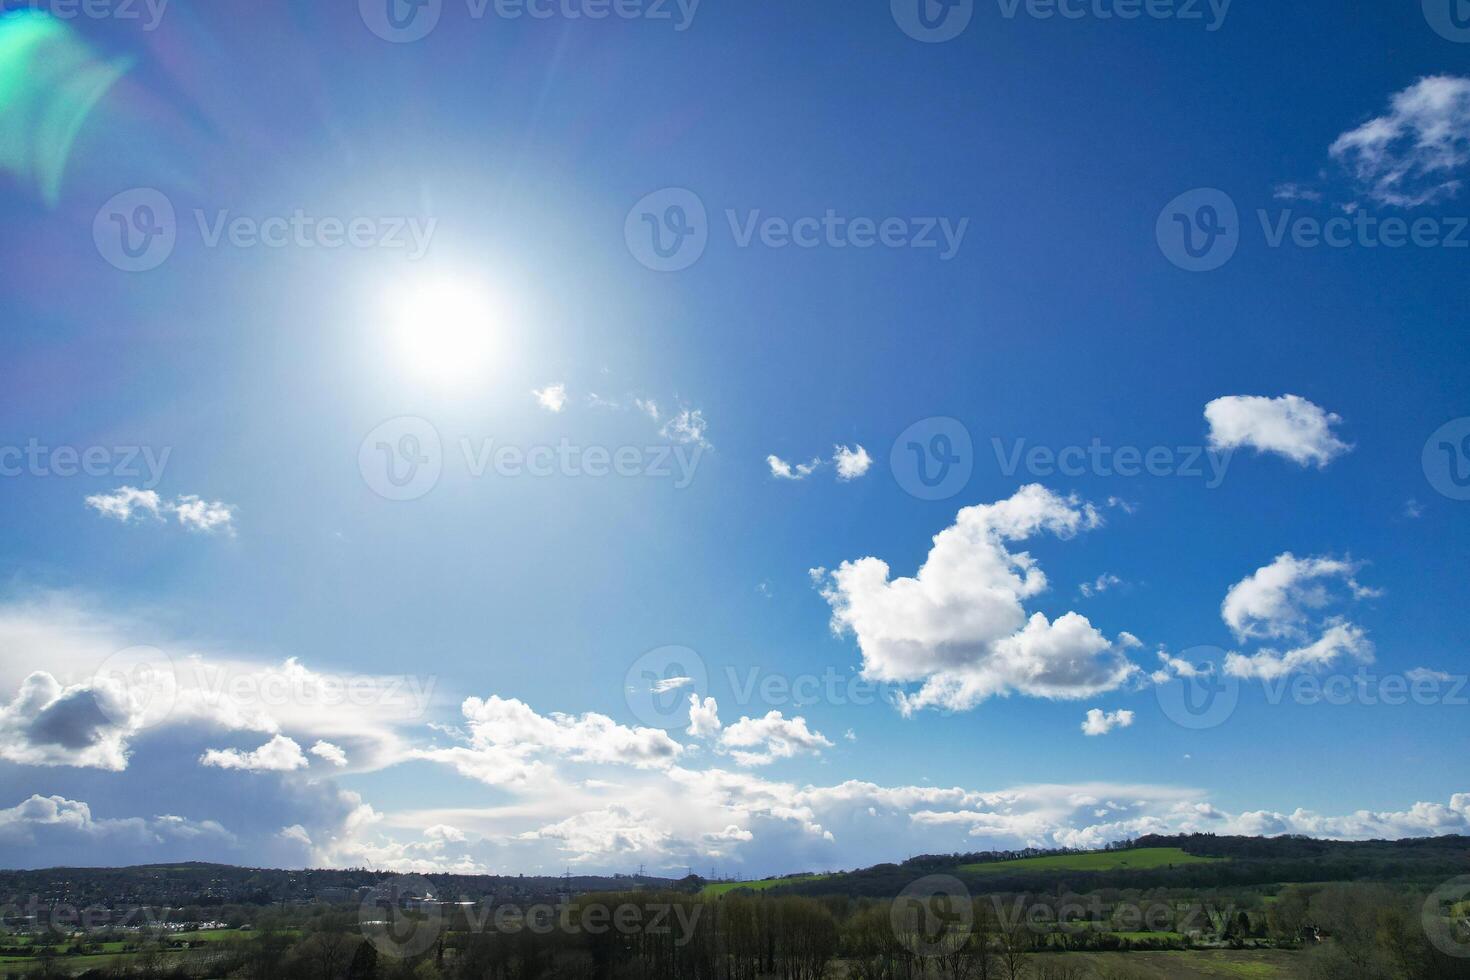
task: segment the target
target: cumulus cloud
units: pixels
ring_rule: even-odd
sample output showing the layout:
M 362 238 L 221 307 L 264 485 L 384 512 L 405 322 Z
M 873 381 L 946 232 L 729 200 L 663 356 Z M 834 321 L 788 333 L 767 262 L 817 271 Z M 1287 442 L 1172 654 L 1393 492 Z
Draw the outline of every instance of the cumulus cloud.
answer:
M 208 501 L 196 495 L 181 495 L 170 501 L 162 499 L 155 491 L 123 486 L 110 493 L 87 496 L 85 504 L 103 516 L 124 522 L 145 516 L 161 521 L 171 514 L 185 530 L 204 533 L 222 532 L 233 535 L 234 507 L 219 501 Z
M 1298 558 L 1288 551 L 1231 587 L 1222 603 L 1221 616 L 1240 642 L 1252 640 L 1290 645 L 1284 652 L 1275 646 L 1263 647 L 1251 656 L 1233 652 L 1226 658 L 1225 669 L 1230 675 L 1270 680 L 1298 672 L 1325 669 L 1345 657 L 1367 663 L 1373 660 L 1373 647 L 1363 629 L 1329 610 L 1348 599 L 1371 598 L 1380 593 L 1357 582 L 1358 564 L 1330 557 Z
M 833 462 L 836 468 L 838 480 L 849 481 L 865 476 L 872 464 L 872 458 L 863 446 L 848 447 L 839 445 L 834 448 Z
M 685 732 L 691 736 L 702 739 L 711 737 L 719 732 L 721 727 L 716 700 L 712 696 L 701 700 L 697 694 L 690 694 L 690 723 Z
M 1091 582 L 1084 582 L 1079 585 L 1079 591 L 1084 598 L 1090 598 L 1122 584 L 1122 580 L 1117 576 L 1111 573 L 1104 573 Z
M 1391 97 L 1389 111 L 1339 136 L 1329 150 L 1333 158 L 1348 169 L 1371 199 L 1383 205 L 1411 208 L 1454 197 L 1462 187 L 1461 171 L 1470 163 L 1470 78 L 1441 75 L 1426 77 Z
M 338 746 L 326 741 L 318 740 L 309 750 L 312 754 L 335 766 L 344 767 L 348 765 L 348 758 L 344 750 Z
M 64 766 L 121 771 L 127 767 L 130 712 L 124 693 L 112 687 L 83 684 L 64 686 L 50 673 L 38 670 L 25 678 L 11 702 L 0 706 L 0 758 L 25 765 Z
M 567 390 L 565 384 L 555 383 L 532 391 L 533 396 L 541 407 L 553 413 L 559 413 L 563 411 L 567 402 Z
M 35 845 L 41 837 L 61 835 L 67 838 L 117 845 L 161 845 L 167 842 L 203 840 L 211 846 L 234 843 L 233 835 L 217 822 L 188 820 L 174 815 L 163 815 L 152 818 L 96 819 L 89 804 L 57 795 L 47 796 L 34 794 L 14 807 L 0 810 L 0 843 L 15 845 Z
M 1065 539 L 1101 523 L 1097 510 L 1073 497 L 1062 497 L 1038 485 L 1028 485 L 1006 500 L 961 509 L 954 524 L 934 536 L 932 549 L 914 577 L 891 578 L 889 564 L 875 556 L 841 563 L 835 571 L 812 570 L 831 609 L 834 633 L 855 635 L 862 655 L 864 677 L 882 682 L 923 682 L 920 690 L 899 700 L 907 713 L 926 706 L 967 710 L 992 696 L 1015 692 L 1042 697 L 1072 699 L 1093 696 L 1120 686 L 1137 671 L 1123 653 L 1126 641 L 1109 641 L 1084 617 L 1072 611 L 1050 621 L 1042 612 L 1028 615 L 1022 602 L 1046 591 L 1048 579 L 1028 552 L 1012 552 L 1007 545 L 1046 532 Z
M 718 751 L 730 754 L 739 765 L 749 767 L 765 765 L 779 759 L 791 758 L 799 754 L 814 754 L 825 748 L 831 747 L 833 743 L 820 733 L 811 731 L 803 717 L 784 718 L 782 711 L 773 710 L 760 718 L 743 717 L 719 733 Z M 708 703 L 713 706 L 713 699 L 708 699 Z
M 256 749 L 248 752 L 236 749 L 208 750 L 200 757 L 200 764 L 223 769 L 235 769 L 253 772 L 286 772 L 304 768 L 309 764 L 299 744 L 289 737 L 277 735 Z
M 493 695 L 489 699 L 466 698 L 461 709 L 468 728 L 467 745 L 417 750 L 416 757 L 447 763 L 466 776 L 490 784 L 523 783 L 537 776 L 550 776 L 545 760 L 565 759 L 572 762 L 652 768 L 672 765 L 684 748 L 660 729 L 626 727 L 599 713 L 541 715 L 524 702 Z
M 1210 448 L 1217 450 L 1232 450 L 1247 446 L 1263 453 L 1277 453 L 1303 466 L 1324 467 L 1333 459 L 1353 448 L 1337 437 L 1331 428 L 1342 420 L 1309 401 L 1298 396 L 1289 394 L 1276 398 L 1257 396 L 1229 396 L 1215 399 L 1206 406 L 1204 414 L 1208 422 Z
M 1134 721 L 1134 712 L 1130 710 L 1120 710 L 1109 712 L 1094 708 L 1089 710 L 1081 727 L 1086 736 L 1099 736 L 1108 734 L 1116 728 L 1123 728 L 1130 727 Z

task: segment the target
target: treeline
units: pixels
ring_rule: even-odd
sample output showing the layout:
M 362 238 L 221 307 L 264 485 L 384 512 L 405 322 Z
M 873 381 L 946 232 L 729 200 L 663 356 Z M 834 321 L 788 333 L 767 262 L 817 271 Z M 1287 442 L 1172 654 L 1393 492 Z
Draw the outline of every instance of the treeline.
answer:
M 1129 950 L 1184 946 L 1177 933 L 1158 933 L 1156 941 L 1108 931 L 1109 924 L 1071 916 L 1055 896 L 983 896 L 976 900 L 936 897 L 885 901 L 736 894 L 704 900 L 685 893 L 636 891 L 585 896 L 538 919 L 529 913 L 505 929 L 506 920 L 482 920 L 478 929 L 456 918 L 404 956 L 366 937 L 353 916 L 322 910 L 289 928 L 272 921 L 251 938 L 223 943 L 198 959 L 145 956 L 109 971 L 90 971 L 84 980 L 470 980 L 1044 980 L 1118 979 L 1156 975 L 1133 966 Z M 1290 887 L 1250 910 L 1206 908 L 1204 916 L 1189 914 L 1202 904 L 1170 902 L 1173 928 L 1186 928 L 1183 917 L 1202 927 L 1201 941 L 1240 948 L 1261 939 L 1302 948 L 1302 976 L 1327 980 L 1465 980 L 1470 977 L 1470 958 L 1437 948 L 1423 922 L 1424 894 L 1377 885 L 1335 884 L 1319 888 Z M 1117 950 L 1116 954 L 1093 958 L 1093 973 L 1063 952 Z M 388 935 L 411 938 L 429 919 L 397 922 Z M 35 966 L 35 977 L 60 976 L 65 964 L 53 961 Z M 1454 935 L 1454 909 L 1445 909 L 1445 935 Z

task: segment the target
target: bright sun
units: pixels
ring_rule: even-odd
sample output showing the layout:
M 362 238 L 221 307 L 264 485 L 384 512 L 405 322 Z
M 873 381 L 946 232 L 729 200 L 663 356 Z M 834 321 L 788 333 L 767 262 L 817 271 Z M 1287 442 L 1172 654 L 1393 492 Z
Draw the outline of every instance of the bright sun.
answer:
M 394 293 L 390 299 L 396 357 L 407 370 L 422 381 L 440 385 L 458 385 L 481 378 L 495 351 L 495 342 L 503 326 L 504 311 L 501 303 L 483 284 L 469 279 L 433 279 Z

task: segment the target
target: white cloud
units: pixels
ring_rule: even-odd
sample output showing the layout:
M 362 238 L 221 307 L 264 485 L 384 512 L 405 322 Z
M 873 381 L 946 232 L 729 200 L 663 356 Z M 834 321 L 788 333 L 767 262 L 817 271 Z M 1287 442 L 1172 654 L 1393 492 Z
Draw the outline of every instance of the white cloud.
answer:
M 992 696 L 1014 692 L 1050 698 L 1084 698 L 1117 688 L 1136 672 L 1118 644 L 1107 640 L 1086 618 L 1072 611 L 1052 621 L 1039 612 L 1028 616 L 1022 602 L 1043 593 L 1049 587 L 1046 577 L 1029 553 L 1009 551 L 1006 544 L 1046 532 L 1065 538 L 1101 523 L 1095 508 L 1031 484 L 1004 501 L 961 509 L 954 525 L 935 535 L 931 551 L 915 577 L 891 578 L 888 564 L 875 556 L 844 562 L 833 572 L 813 576 L 823 584 L 822 594 L 831 606 L 833 632 L 855 634 L 862 654 L 864 677 L 879 681 L 924 683 L 919 693 L 900 699 L 905 712 L 931 706 L 965 710 Z
M 656 680 L 651 687 L 652 693 L 662 694 L 694 684 L 694 678 L 681 676 Z
M 129 486 L 124 486 L 109 494 L 92 495 L 85 498 L 86 505 L 98 511 L 101 515 L 125 522 L 142 512 L 146 512 L 154 518 L 160 518 L 163 503 L 158 493 L 152 490 L 145 490 Z
M 766 460 L 772 476 L 779 479 L 792 480 L 803 480 L 822 465 L 822 460 L 815 458 L 804 464 L 792 464 L 774 455 L 769 455 Z
M 836 467 L 838 479 L 842 481 L 849 481 L 865 476 L 872 464 L 872 458 L 864 447 L 860 445 L 851 448 L 839 445 L 834 448 L 833 462 Z
M 1360 585 L 1355 577 L 1360 565 L 1331 557 L 1298 558 L 1288 551 L 1230 587 L 1221 607 L 1222 618 L 1239 640 L 1252 639 L 1306 638 L 1314 616 L 1340 598 L 1328 587 L 1339 581 L 1354 598 L 1375 597 L 1376 592 Z
M 348 759 L 344 750 L 338 746 L 323 740 L 318 740 L 309 750 L 312 754 L 337 767 L 345 767 L 348 763 Z
M 247 752 L 235 749 L 207 750 L 199 759 L 201 765 L 225 769 L 235 769 L 253 772 L 286 772 L 307 767 L 309 763 L 297 741 L 282 735 L 277 735 L 257 749 Z
M 1231 587 L 1222 603 L 1221 616 L 1238 640 L 1279 641 L 1295 645 L 1283 652 L 1274 647 L 1263 647 L 1251 656 L 1233 652 L 1226 657 L 1225 671 L 1232 676 L 1270 680 L 1298 672 L 1326 669 L 1345 656 L 1366 664 L 1373 660 L 1373 646 L 1362 628 L 1326 610 L 1347 598 L 1357 599 L 1373 597 L 1380 593 L 1357 583 L 1358 564 L 1327 557 L 1297 558 L 1288 551 Z
M 1409 670 L 1406 674 L 1407 679 L 1416 683 L 1429 682 L 1444 683 L 1454 680 L 1453 676 L 1447 672 L 1420 667 Z
M 712 696 L 701 700 L 697 694 L 690 694 L 690 723 L 685 733 L 696 738 L 708 738 L 718 733 L 721 727 L 716 701 Z
M 1322 200 L 1321 192 L 1294 182 L 1286 182 L 1277 185 L 1274 190 L 1273 197 L 1278 200 L 1302 200 L 1314 202 L 1318 202 Z
M 823 748 L 831 747 L 833 743 L 819 732 L 810 731 L 803 717 L 785 718 L 780 710 L 772 710 L 761 718 L 744 717 L 723 729 L 719 736 L 718 751 L 729 754 L 742 766 L 750 767 L 768 764 L 778 759 L 790 758 L 800 754 L 817 754 Z M 714 703 L 712 698 L 706 702 L 712 707 Z
M 666 422 L 660 430 L 661 436 L 679 443 L 699 445 L 704 448 L 712 447 L 706 437 L 708 424 L 701 410 L 694 410 L 683 408 Z
M 1289 394 L 1276 398 L 1257 396 L 1229 396 L 1215 399 L 1206 406 L 1204 414 L 1209 424 L 1209 440 L 1211 449 L 1226 450 L 1249 447 L 1261 452 L 1277 453 L 1303 466 L 1311 464 L 1321 468 L 1353 447 L 1339 440 L 1332 430 L 1341 418 L 1298 396 Z
M 1134 711 L 1128 710 L 1120 710 L 1109 712 L 1094 708 L 1089 710 L 1081 727 L 1086 736 L 1098 736 L 1105 735 L 1117 728 L 1131 727 L 1135 719 Z
M 156 520 L 163 520 L 166 515 L 172 514 L 186 530 L 205 533 L 220 531 L 233 535 L 234 507 L 219 501 L 207 501 L 196 495 L 181 495 L 170 501 L 163 500 L 155 491 L 124 486 L 108 494 L 91 495 L 85 498 L 85 503 L 103 516 L 126 522 L 145 513 Z
M 172 506 L 173 512 L 181 525 L 188 530 L 197 532 L 210 533 L 221 530 L 233 535 L 233 519 L 234 511 L 231 506 L 219 501 L 206 501 L 195 495 L 186 495 L 176 498 Z
M 563 411 L 566 405 L 568 398 L 566 386 L 562 383 L 553 383 L 539 389 L 533 389 L 532 394 L 541 407 L 553 413 L 559 413 Z
M 12 701 L 0 707 L 0 758 L 25 765 L 64 766 L 121 771 L 127 768 L 130 711 L 125 692 L 111 686 L 94 687 L 89 684 L 63 686 L 52 674 L 39 670 L 25 677 Z
M 1117 576 L 1111 573 L 1104 573 L 1091 582 L 1084 582 L 1079 587 L 1079 591 L 1084 598 L 1089 598 L 1122 584 L 1122 580 Z
M 1470 78 L 1442 75 L 1426 77 L 1392 96 L 1389 111 L 1338 137 L 1329 150 L 1332 156 L 1352 173 L 1370 198 L 1383 205 L 1412 208 L 1455 196 L 1463 184 L 1458 172 L 1470 162 Z

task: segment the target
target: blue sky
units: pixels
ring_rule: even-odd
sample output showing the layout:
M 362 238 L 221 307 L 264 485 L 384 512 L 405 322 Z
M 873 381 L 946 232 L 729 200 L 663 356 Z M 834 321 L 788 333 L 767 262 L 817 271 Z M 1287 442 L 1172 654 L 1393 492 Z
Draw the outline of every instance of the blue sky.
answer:
M 0 398 L 5 544 L 0 549 L 0 865 L 178 860 L 521 871 L 698 867 L 747 874 L 868 864 L 913 852 L 1092 844 L 1159 829 L 1386 837 L 1467 831 L 1467 495 L 1453 477 L 1470 472 L 1463 274 L 1470 210 L 1470 93 L 1464 39 L 1417 5 L 1178 4 L 1126 21 L 1115 3 L 1071 5 L 1072 19 L 977 0 L 961 34 L 933 44 L 908 36 L 905 6 L 626 4 L 630 16 L 590 20 L 581 0 L 515 18 L 445 0 L 431 32 L 394 39 L 374 2 L 221 9 L 175 0 L 78 16 L 62 4 L 0 18 L 0 233 L 6 245 Z M 1085 461 L 1058 472 L 1047 455 L 1096 446 L 1160 452 L 1155 476 Z M 1313 686 L 1418 684 L 1408 703 L 1308 704 Z M 1186 685 L 1225 691 L 1232 709 L 1203 729 L 1165 708 Z M 957 482 L 928 493 L 914 461 L 961 431 Z M 670 685 L 650 718 L 644 655 L 673 646 L 695 651 L 655 665 Z M 781 692 L 799 678 L 841 678 L 801 704 Z M 98 450 L 90 473 L 69 473 L 61 446 Z M 1207 244 L 1200 272 L 1178 236 L 1186 225 Z M 552 451 L 542 476 L 502 451 Z M 1414 240 L 1391 248 L 1392 221 L 1423 222 Z M 651 226 L 682 268 L 660 272 Z M 1305 221 L 1336 228 L 1341 248 L 1317 242 Z M 802 248 L 769 218 L 815 233 Z

